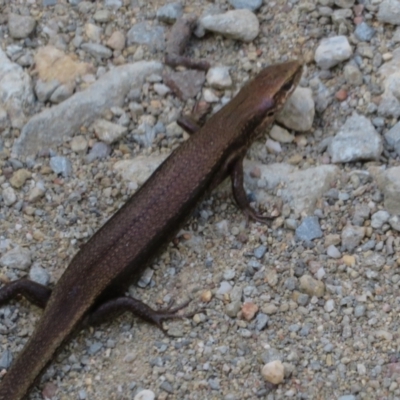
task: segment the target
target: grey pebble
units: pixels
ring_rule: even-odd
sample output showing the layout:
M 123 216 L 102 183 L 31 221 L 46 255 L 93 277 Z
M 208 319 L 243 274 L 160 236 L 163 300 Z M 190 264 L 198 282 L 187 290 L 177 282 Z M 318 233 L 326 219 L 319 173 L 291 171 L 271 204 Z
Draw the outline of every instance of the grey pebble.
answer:
M 112 57 L 112 51 L 108 48 L 100 44 L 96 43 L 83 43 L 81 46 L 82 49 L 96 58 L 103 58 L 107 59 Z
M 54 173 L 67 177 L 71 175 L 72 173 L 72 165 L 69 159 L 65 157 L 61 156 L 50 157 L 50 166 Z
M 13 358 L 12 354 L 9 350 L 5 350 L 2 354 L 0 358 L 0 369 L 8 369 L 10 366 L 13 360 Z
M 355 30 L 354 33 L 357 38 L 361 41 L 369 42 L 375 34 L 375 30 L 371 27 L 365 22 L 361 22 L 361 23 L 357 25 Z
M 304 218 L 300 225 L 299 226 L 296 230 L 296 236 L 301 240 L 308 242 L 312 241 L 313 239 L 322 237 L 322 231 L 319 224 L 318 217 L 313 216 L 309 216 L 309 217 Z
M 170 3 L 163 6 L 158 9 L 156 15 L 159 20 L 163 22 L 171 24 L 175 22 L 178 18 L 182 16 L 183 12 L 183 7 L 181 3 Z
M 91 164 L 94 160 L 106 158 L 111 152 L 111 148 L 108 144 L 101 142 L 96 142 L 91 149 L 89 153 L 86 157 L 86 162 Z
M 168 381 L 164 381 L 160 386 L 160 390 L 161 389 L 167 392 L 168 393 L 173 394 L 174 392 L 174 390 L 172 386 Z
M 262 313 L 258 313 L 256 317 L 256 329 L 259 331 L 263 330 L 267 325 L 269 320 L 269 318 L 266 314 Z
M 253 253 L 256 258 L 258 259 L 262 259 L 264 256 L 267 250 L 267 247 L 264 245 L 260 245 L 255 249 Z
M 31 280 L 45 286 L 49 283 L 50 278 L 49 274 L 46 269 L 43 268 L 35 264 L 34 264 L 30 270 L 29 275 L 29 276 Z
M 88 350 L 89 355 L 93 355 L 100 351 L 102 349 L 103 345 L 103 343 L 101 342 L 96 342 L 92 344 L 91 344 Z
M 255 11 L 262 6 L 262 0 L 229 0 L 229 3 L 236 9 L 248 9 L 252 11 Z

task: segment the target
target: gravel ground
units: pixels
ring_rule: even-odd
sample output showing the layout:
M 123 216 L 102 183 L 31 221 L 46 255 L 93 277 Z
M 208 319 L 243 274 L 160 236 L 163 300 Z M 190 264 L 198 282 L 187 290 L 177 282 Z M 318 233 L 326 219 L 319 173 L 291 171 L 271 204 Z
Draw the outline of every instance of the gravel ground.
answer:
M 234 204 L 228 183 L 222 185 L 203 202 L 175 240 L 129 292 L 150 305 L 164 308 L 172 299 L 178 303 L 191 296 L 190 309 L 200 309 L 193 318 L 166 323 L 169 335 L 127 314 L 76 335 L 50 365 L 30 399 L 271 399 L 400 399 L 400 338 L 398 334 L 400 302 L 400 128 L 396 125 L 400 114 L 399 77 L 400 1 L 396 0 L 319 0 L 318 4 L 302 1 L 217 1 L 212 3 L 188 1 L 165 10 L 163 1 L 117 0 L 90 2 L 75 0 L 0 0 L 0 204 L 0 270 L 3 281 L 25 276 L 52 287 L 82 244 L 119 208 L 169 152 L 188 137 L 174 123 L 180 113 L 191 111 L 196 99 L 206 100 L 216 110 L 265 65 L 301 57 L 306 65 L 298 98 L 282 119 L 285 129 L 276 128 L 251 147 L 246 167 L 246 185 L 255 203 L 276 213 L 278 218 L 269 226 L 247 222 Z M 216 83 L 202 72 L 178 76 L 176 85 L 187 83 L 194 93 L 181 99 L 165 85 L 170 69 L 147 63 L 148 76 L 131 85 L 117 68 L 143 60 L 164 62 L 165 38 L 177 14 L 194 12 L 199 16 L 217 16 L 235 8 L 239 2 L 254 11 L 239 11 L 219 35 L 208 30 L 223 24 L 219 21 L 202 19 L 185 53 L 191 57 L 208 60 L 212 66 L 229 67 L 229 77 L 218 75 Z M 23 300 L 0 308 L 0 367 L 3 375 L 20 352 L 42 312 Z M 254 39 L 246 19 L 255 17 L 260 22 Z M 89 106 L 75 95 L 93 87 Z M 103 79 L 102 93 L 95 85 Z

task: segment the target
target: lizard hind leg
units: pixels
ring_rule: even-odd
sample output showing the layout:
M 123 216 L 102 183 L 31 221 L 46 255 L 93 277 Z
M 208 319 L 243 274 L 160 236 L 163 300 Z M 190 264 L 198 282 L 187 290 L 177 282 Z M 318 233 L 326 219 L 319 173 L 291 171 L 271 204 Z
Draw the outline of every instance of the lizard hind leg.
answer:
M 162 324 L 165 321 L 171 319 L 179 319 L 186 318 L 193 315 L 195 313 L 190 313 L 182 315 L 177 314 L 178 311 L 186 307 L 190 301 L 187 301 L 172 309 L 159 310 L 155 310 L 139 300 L 131 297 L 123 296 L 106 301 L 101 304 L 88 315 L 84 321 L 84 325 L 94 325 L 121 314 L 124 312 L 128 311 L 146 321 L 154 324 L 162 330 L 164 331 Z
M 11 300 L 15 298 L 20 295 L 24 297 L 30 302 L 43 309 L 44 309 L 51 294 L 52 290 L 38 283 L 25 278 L 22 278 L 7 284 L 2 288 L 0 290 L 0 306 L 7 303 Z

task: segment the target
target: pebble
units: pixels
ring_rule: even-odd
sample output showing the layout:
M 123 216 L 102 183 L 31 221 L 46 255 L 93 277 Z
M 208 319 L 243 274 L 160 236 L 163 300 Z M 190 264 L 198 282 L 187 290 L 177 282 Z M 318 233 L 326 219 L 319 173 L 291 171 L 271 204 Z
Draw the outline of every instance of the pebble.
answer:
M 284 367 L 281 361 L 279 360 L 274 360 L 276 361 L 272 361 L 267 364 L 263 366 L 261 373 L 264 379 L 269 382 L 273 384 L 278 384 L 284 381 Z
M 112 51 L 105 46 L 102 45 L 97 43 L 83 43 L 81 46 L 82 49 L 93 56 L 94 57 L 99 58 L 103 58 L 107 59 L 112 57 Z
M 206 77 L 207 82 L 210 86 L 215 88 L 218 89 L 223 89 L 230 88 L 232 85 L 232 80 L 229 73 L 229 67 L 220 66 L 218 67 L 213 67 L 208 70 Z
M 251 321 L 255 316 L 259 309 L 257 305 L 251 302 L 245 302 L 242 306 L 241 310 L 242 312 L 243 318 L 247 321 Z
M 3 189 L 1 194 L 5 205 L 8 207 L 14 204 L 17 200 L 17 196 L 13 188 L 11 187 L 7 187 Z
M 389 219 L 390 218 L 390 214 L 386 211 L 384 210 L 380 210 L 372 215 L 371 218 L 371 226 L 376 229 L 380 229 Z
M 236 9 L 247 9 L 251 11 L 255 11 L 259 9 L 260 8 L 262 4 L 262 0 L 229 0 L 229 3 Z
M 114 143 L 116 141 L 120 140 L 127 132 L 127 128 L 111 122 L 103 119 L 98 119 L 92 124 L 92 128 L 93 128 L 96 135 L 100 140 L 108 144 Z
M 303 275 L 299 280 L 300 285 L 299 286 L 299 290 L 311 296 L 322 297 L 324 294 L 325 290 L 325 286 L 323 282 L 316 280 L 310 276 L 308 275 Z
M 383 148 L 382 145 L 382 139 L 371 123 L 367 118 L 356 113 L 349 117 L 331 142 L 328 147 L 328 151 L 331 157 L 333 163 L 338 163 L 351 162 L 359 160 L 374 160 L 379 158 Z
M 150 390 L 142 390 L 137 394 L 135 395 L 134 400 L 155 400 L 156 396 L 155 397 L 155 393 Z
M 10 13 L 8 17 L 8 27 L 10 36 L 15 39 L 23 39 L 28 37 L 34 30 L 36 26 L 36 22 L 34 18 L 30 16 L 26 16 Z
M 159 20 L 166 23 L 173 24 L 178 18 L 182 16 L 183 12 L 183 7 L 181 3 L 177 2 L 178 3 L 170 3 L 163 6 L 158 9 L 156 15 Z
M 31 264 L 31 253 L 28 249 L 18 246 L 8 251 L 0 257 L 0 265 L 7 268 L 23 270 L 28 270 Z
M 58 174 L 56 175 L 61 175 L 65 177 L 70 176 L 72 173 L 72 166 L 70 161 L 68 158 L 61 156 L 55 156 L 50 158 L 50 166 L 54 173 Z
M 318 217 L 311 216 L 313 217 L 307 217 L 304 219 L 296 230 L 296 236 L 301 240 L 309 242 L 317 238 L 319 238 L 323 235 L 319 224 Z
M 107 46 L 114 50 L 118 50 L 120 51 L 124 49 L 125 47 L 126 38 L 123 32 L 119 31 L 114 31 L 111 35 L 107 41 Z
M 29 272 L 29 278 L 33 281 L 45 286 L 47 286 L 49 282 L 50 278 L 50 276 L 48 272 L 43 268 L 35 264 L 31 267 L 31 268 Z
M 228 38 L 245 42 L 251 42 L 258 36 L 260 29 L 258 20 L 255 14 L 247 9 L 240 9 L 236 10 L 232 10 L 222 14 L 212 15 L 207 15 L 199 19 L 199 24 L 205 29 L 217 33 L 219 33 Z
M 328 38 L 322 39 L 320 43 L 315 52 L 315 60 L 318 66 L 323 69 L 329 69 L 344 61 L 349 59 L 352 55 L 352 49 L 348 41 L 347 36 L 335 36 Z

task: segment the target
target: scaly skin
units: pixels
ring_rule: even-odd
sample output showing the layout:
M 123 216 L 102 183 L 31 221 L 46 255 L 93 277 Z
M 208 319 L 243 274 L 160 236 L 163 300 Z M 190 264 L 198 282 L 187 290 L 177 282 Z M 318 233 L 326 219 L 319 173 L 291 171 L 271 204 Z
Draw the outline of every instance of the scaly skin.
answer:
M 60 348 L 76 330 L 94 314 L 111 314 L 120 307 L 122 311 L 130 310 L 146 319 L 159 323 L 158 315 L 142 303 L 133 305 L 123 295 L 127 285 L 140 275 L 162 246 L 171 240 L 203 196 L 228 176 L 232 176 L 234 196 L 240 208 L 253 219 L 262 220 L 247 202 L 242 183 L 242 160 L 248 148 L 265 127 L 273 122 L 275 116 L 299 82 L 303 66 L 297 61 L 266 67 L 255 79 L 246 84 L 233 100 L 214 115 L 195 133 L 166 159 L 144 184 L 126 203 L 81 249 L 73 259 L 52 292 L 26 281 L 22 282 L 25 289 L 12 290 L 12 284 L 0 290 L 0 304 L 5 303 L 18 292 L 37 299 L 36 303 L 45 307 L 42 317 L 28 342 L 0 383 L 0 400 L 20 400 L 26 397 L 38 378 Z

